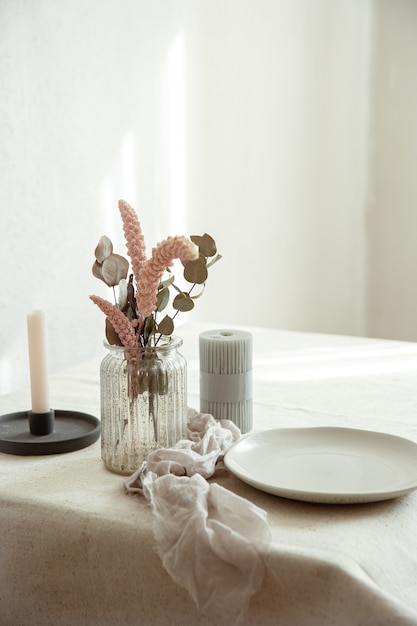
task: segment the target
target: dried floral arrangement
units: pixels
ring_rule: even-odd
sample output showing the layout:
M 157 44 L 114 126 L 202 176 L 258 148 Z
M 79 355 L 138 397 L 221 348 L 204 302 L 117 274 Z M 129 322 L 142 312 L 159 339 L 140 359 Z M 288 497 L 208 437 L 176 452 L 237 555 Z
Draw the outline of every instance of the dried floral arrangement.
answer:
M 93 275 L 113 289 L 115 303 L 91 294 L 90 298 L 102 311 L 106 317 L 105 335 L 109 344 L 131 348 L 157 344 L 161 336 L 170 336 L 174 330 L 174 319 L 178 313 L 192 310 L 196 299 L 202 295 L 208 275 L 208 269 L 222 257 L 217 252 L 216 244 L 212 237 L 207 234 L 188 237 L 183 236 L 169 237 L 156 245 L 153 249 L 150 258 L 147 258 L 143 233 L 135 210 L 125 200 L 120 200 L 118 204 L 122 220 L 127 252 L 131 262 L 131 273 L 128 260 L 122 256 L 113 252 L 113 244 L 107 236 L 102 236 L 95 250 L 95 261 L 92 268 Z M 176 283 L 170 269 L 175 259 L 180 259 L 183 266 L 183 277 L 191 286 L 186 290 L 180 288 Z M 167 314 L 158 322 L 159 314 L 169 305 L 172 289 L 176 294 L 172 301 L 172 307 L 175 312 L 172 316 Z M 197 286 L 201 287 L 198 293 L 194 292 Z

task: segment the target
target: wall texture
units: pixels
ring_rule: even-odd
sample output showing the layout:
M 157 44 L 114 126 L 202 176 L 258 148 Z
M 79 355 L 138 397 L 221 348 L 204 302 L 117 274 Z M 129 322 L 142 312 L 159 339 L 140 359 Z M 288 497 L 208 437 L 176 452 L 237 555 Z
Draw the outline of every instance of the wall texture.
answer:
M 376 4 L 375 21 L 375 47 L 373 81 L 370 196 L 367 218 L 368 260 L 367 289 L 367 315 L 366 332 L 370 335 L 417 341 L 417 178 L 416 173 L 417 149 L 417 3 L 413 0 L 381 0 Z
M 392 109 L 379 107 L 386 94 L 386 55 L 397 54 L 395 79 L 403 88 L 417 79 L 411 75 L 416 53 L 408 19 L 412 3 L 338 0 L 199 0 L 105 0 L 0 0 L 0 267 L 3 293 L 0 303 L 0 394 L 28 383 L 25 313 L 34 308 L 46 309 L 51 371 L 102 352 L 103 318 L 88 299 L 90 292 L 111 296 L 90 274 L 96 242 L 102 234 L 110 235 L 118 252 L 125 252 L 116 200 L 122 196 L 138 210 L 149 248 L 168 234 L 210 232 L 216 239 L 224 259 L 212 269 L 206 291 L 192 318 L 209 323 L 270 325 L 291 329 L 354 334 L 381 333 L 395 336 L 404 319 L 385 306 L 390 290 L 404 299 L 413 261 L 410 231 L 405 222 L 396 245 L 384 246 L 387 234 L 393 238 L 393 192 L 384 173 L 392 136 L 384 130 Z M 410 221 L 416 192 L 408 162 L 414 148 L 408 146 L 394 180 L 403 193 L 402 214 Z M 412 114 L 405 98 L 392 124 L 402 123 L 400 135 L 407 144 Z M 405 265 L 396 258 L 400 252 L 408 256 L 408 273 L 399 292 L 394 275 Z M 396 257 L 389 284 L 384 282 L 390 252 Z M 403 335 L 412 335 L 413 325 L 406 308 Z M 408 28 L 401 50 L 394 50 L 404 28 Z M 378 163 L 373 178 L 369 177 L 374 162 Z

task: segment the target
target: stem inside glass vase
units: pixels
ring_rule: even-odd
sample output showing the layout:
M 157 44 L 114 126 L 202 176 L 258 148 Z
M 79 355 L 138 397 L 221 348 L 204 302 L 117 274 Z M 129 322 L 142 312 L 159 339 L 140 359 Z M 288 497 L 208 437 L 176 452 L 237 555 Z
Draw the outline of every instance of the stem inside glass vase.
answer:
M 105 344 L 109 352 L 103 359 L 100 372 L 101 390 L 102 450 L 102 458 L 107 468 L 115 472 L 125 474 L 133 473 L 143 462 L 151 451 L 161 447 L 170 447 L 187 435 L 186 362 L 178 350 L 182 343 L 182 339 L 175 337 L 163 337 L 156 345 L 149 345 L 144 348 L 126 348 Z

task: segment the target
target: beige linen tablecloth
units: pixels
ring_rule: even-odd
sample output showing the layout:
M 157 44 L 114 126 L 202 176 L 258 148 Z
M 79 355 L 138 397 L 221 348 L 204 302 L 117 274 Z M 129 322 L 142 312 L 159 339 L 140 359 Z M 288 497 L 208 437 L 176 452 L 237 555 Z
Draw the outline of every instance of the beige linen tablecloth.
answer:
M 26 625 L 93 625 L 135 624 L 181 626 L 220 624 L 221 620 L 199 615 L 186 591 L 174 583 L 164 570 L 155 549 L 150 508 L 144 498 L 127 496 L 122 489 L 123 479 L 106 471 L 100 459 L 100 442 L 86 449 L 63 455 L 24 458 L 0 453 L 0 624 L 5 626 Z M 309 504 L 276 497 L 256 490 L 224 471 L 212 479 L 267 511 L 273 539 L 268 561 L 268 569 L 260 592 L 252 600 L 243 625 L 417 624 L 417 491 L 397 499 L 372 504 L 344 505 Z M 417 441 L 417 344 L 247 328 L 254 334 L 254 430 L 298 426 L 343 426 L 369 429 L 395 434 Z M 99 416 L 99 358 L 51 377 L 51 401 L 54 408 L 79 410 Z M 198 409 L 198 333 L 208 327 L 181 328 L 189 371 L 189 404 Z M 0 397 L 0 415 L 29 408 L 29 391 Z

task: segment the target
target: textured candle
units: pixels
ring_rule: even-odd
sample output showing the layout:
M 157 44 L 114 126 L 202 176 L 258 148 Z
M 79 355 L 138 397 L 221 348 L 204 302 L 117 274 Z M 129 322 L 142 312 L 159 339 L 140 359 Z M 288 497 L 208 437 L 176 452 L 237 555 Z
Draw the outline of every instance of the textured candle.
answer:
M 234 422 L 240 429 L 242 433 L 248 432 L 252 427 L 252 334 L 242 331 L 225 329 L 207 331 L 200 334 L 199 339 L 200 363 L 200 412 L 212 414 L 216 419 L 228 419 Z
M 31 389 L 32 409 L 33 413 L 46 413 L 50 411 L 49 398 L 49 393 L 47 371 L 47 356 L 46 343 L 45 316 L 43 311 L 36 310 L 27 315 L 27 325 L 29 354 L 30 376 Z

